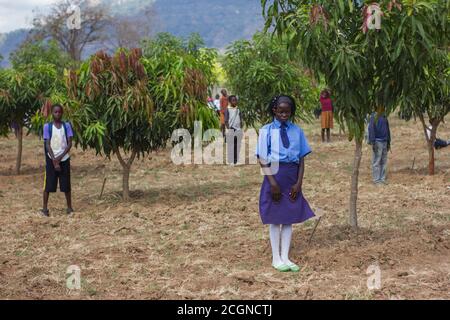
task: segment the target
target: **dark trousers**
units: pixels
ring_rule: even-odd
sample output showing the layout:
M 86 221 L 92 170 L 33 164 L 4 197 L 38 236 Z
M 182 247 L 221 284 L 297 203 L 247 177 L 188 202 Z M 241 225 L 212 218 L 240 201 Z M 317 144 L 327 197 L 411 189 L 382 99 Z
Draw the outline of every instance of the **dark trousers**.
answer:
M 46 166 L 44 186 L 44 191 L 49 193 L 53 193 L 57 191 L 58 180 L 59 181 L 60 191 L 66 193 L 71 191 L 70 163 L 70 158 L 63 162 L 60 162 L 61 171 L 56 171 L 53 164 L 52 160 L 46 154 Z
M 239 157 L 241 146 L 243 135 L 243 131 L 239 129 L 237 129 L 231 128 L 228 132 L 227 137 L 226 135 L 227 151 L 227 158 L 228 164 L 237 164 L 239 161 Z

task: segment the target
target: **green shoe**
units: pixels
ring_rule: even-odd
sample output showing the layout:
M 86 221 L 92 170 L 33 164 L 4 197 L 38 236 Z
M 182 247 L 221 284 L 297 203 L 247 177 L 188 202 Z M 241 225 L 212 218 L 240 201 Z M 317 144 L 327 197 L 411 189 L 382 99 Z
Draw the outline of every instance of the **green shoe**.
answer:
M 291 271 L 291 268 L 288 266 L 284 264 L 281 265 L 277 267 L 276 268 L 273 264 L 273 266 L 277 271 L 282 272 L 286 272 Z
M 290 270 L 290 271 L 294 272 L 298 272 L 300 271 L 300 267 L 297 265 L 293 263 L 293 264 L 288 265 L 288 266 Z

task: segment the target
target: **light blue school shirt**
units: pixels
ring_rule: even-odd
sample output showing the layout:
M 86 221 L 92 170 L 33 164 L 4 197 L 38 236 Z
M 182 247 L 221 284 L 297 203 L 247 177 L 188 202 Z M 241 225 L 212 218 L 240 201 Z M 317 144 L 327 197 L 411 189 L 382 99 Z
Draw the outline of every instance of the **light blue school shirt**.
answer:
M 290 143 L 288 148 L 284 148 L 281 138 L 281 122 L 276 119 L 273 122 L 264 126 L 260 129 L 257 148 L 256 151 L 256 156 L 264 163 L 278 162 L 283 163 L 299 163 L 300 159 L 312 152 L 307 140 L 302 129 L 290 121 L 286 121 L 287 127 L 287 133 Z

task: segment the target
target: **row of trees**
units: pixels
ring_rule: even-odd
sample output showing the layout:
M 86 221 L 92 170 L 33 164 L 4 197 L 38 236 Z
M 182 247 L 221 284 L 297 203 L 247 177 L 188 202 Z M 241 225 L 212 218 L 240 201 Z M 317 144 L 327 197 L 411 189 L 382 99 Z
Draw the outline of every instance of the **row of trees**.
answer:
M 310 68 L 316 77 L 322 77 L 333 92 L 337 115 L 340 121 L 345 123 L 349 134 L 349 140 L 355 140 L 355 149 L 349 208 L 349 224 L 356 228 L 358 224 L 357 217 L 358 178 L 362 152 L 362 144 L 366 118 L 381 106 L 389 113 L 400 107 L 404 113 L 409 113 L 419 118 L 426 127 L 424 113 L 428 114 L 428 118 L 432 128 L 431 135 L 427 140 L 430 157 L 429 172 L 434 175 L 434 153 L 433 146 L 438 126 L 449 112 L 449 72 L 450 68 L 449 49 L 449 16 L 450 3 L 445 0 L 404 0 L 400 6 L 399 1 L 387 0 L 378 1 L 384 13 L 380 30 L 369 30 L 366 34 L 362 30 L 366 7 L 358 1 L 332 0 L 311 1 L 307 0 L 261 0 L 265 10 L 266 30 L 281 39 L 285 39 L 290 52 L 295 53 L 305 67 Z
M 66 106 L 66 119 L 71 121 L 76 132 L 75 143 L 83 149 L 93 148 L 99 154 L 107 157 L 116 156 L 123 167 L 123 198 L 129 200 L 129 178 L 131 167 L 135 159 L 165 146 L 175 128 L 185 127 L 193 131 L 194 121 L 202 121 L 204 130 L 219 127 L 216 115 L 207 105 L 208 88 L 216 81 L 212 70 L 218 54 L 215 50 L 206 48 L 197 34 L 185 41 L 168 34 L 160 34 L 152 40 L 148 40 L 143 43 L 143 49 L 118 49 L 113 56 L 101 51 L 71 70 L 62 68 L 70 65 L 70 61 L 55 43 L 42 43 L 26 45 L 12 57 L 13 65 L 10 69 L 0 70 L 0 133 L 7 134 L 12 123 L 18 130 L 18 149 L 16 167 L 16 173 L 20 174 L 23 129 L 27 127 L 30 132 L 41 134 L 44 123 L 50 120 L 50 107 L 52 103 L 59 103 Z
M 216 57 L 215 50 L 204 48 L 201 39 L 194 35 L 185 43 L 180 39 L 167 34 L 160 34 L 153 40 L 146 41 L 141 49 L 119 49 L 113 57 L 103 52 L 99 52 L 89 60 L 83 63 L 77 71 L 72 71 L 67 79 L 67 95 L 66 101 L 71 107 L 71 117 L 75 130 L 79 135 L 76 141 L 84 150 L 88 148 L 95 149 L 97 153 L 107 157 L 116 156 L 123 168 L 123 199 L 129 201 L 129 178 L 131 167 L 135 159 L 164 147 L 175 129 L 182 127 L 193 130 L 194 121 L 202 121 L 204 130 L 220 127 L 213 110 L 207 107 L 208 88 L 213 84 L 215 80 L 211 71 Z
M 430 153 L 430 174 L 434 173 L 433 145 L 437 129 L 449 111 L 449 74 L 450 66 L 448 36 L 449 2 L 444 0 L 421 1 L 415 0 L 404 0 L 402 7 L 395 1 L 381 1 L 381 7 L 385 10 L 381 30 L 362 31 L 365 7 L 357 1 L 262 0 L 266 22 L 266 33 L 270 30 L 277 38 L 257 33 L 251 41 L 239 41 L 230 46 L 222 63 L 233 91 L 240 96 L 245 123 L 256 127 L 269 121 L 266 111 L 267 104 L 272 96 L 281 92 L 288 92 L 296 98 L 300 106 L 297 117 L 307 120 L 317 103 L 318 91 L 317 84 L 323 83 L 333 91 L 338 120 L 348 128 L 349 140 L 355 140 L 355 150 L 349 211 L 350 224 L 357 228 L 357 202 L 359 169 L 362 153 L 362 143 L 367 116 L 381 106 L 389 113 L 399 108 L 402 113 L 418 117 L 425 128 L 427 112 L 431 128 L 431 136 L 426 135 Z M 23 128 L 40 133 L 43 125 L 48 120 L 50 103 L 61 103 L 67 106 L 67 116 L 73 124 L 77 133 L 75 143 L 84 149 L 93 148 L 99 154 L 107 157 L 116 156 L 123 167 L 123 195 L 125 200 L 129 200 L 129 174 L 134 160 L 165 146 L 174 128 L 185 127 L 192 130 L 195 119 L 202 121 L 204 130 L 218 127 L 217 119 L 206 103 L 208 88 L 215 83 L 215 70 L 217 66 L 217 51 L 205 48 L 198 34 L 186 40 L 166 34 L 160 34 L 153 39 L 142 41 L 142 49 L 119 49 L 112 55 L 102 51 L 83 62 L 76 62 L 60 41 L 29 43 L 12 56 L 12 68 L 0 71 L 0 133 L 6 134 L 12 122 L 17 130 L 18 148 L 16 171 L 20 173 L 20 165 Z

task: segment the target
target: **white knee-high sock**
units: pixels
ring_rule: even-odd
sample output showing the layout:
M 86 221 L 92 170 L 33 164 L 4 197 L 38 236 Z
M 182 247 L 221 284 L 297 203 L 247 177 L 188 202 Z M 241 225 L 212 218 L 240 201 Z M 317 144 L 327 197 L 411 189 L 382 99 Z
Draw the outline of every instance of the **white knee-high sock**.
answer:
M 290 247 L 292 236 L 292 225 L 282 225 L 281 230 L 281 259 L 284 264 L 289 265 L 293 264 L 289 259 L 289 255 Z
M 276 267 L 280 266 L 284 263 L 283 262 L 280 255 L 280 225 L 276 225 L 272 224 L 269 227 L 270 235 L 270 239 L 272 250 L 273 260 L 272 264 Z

